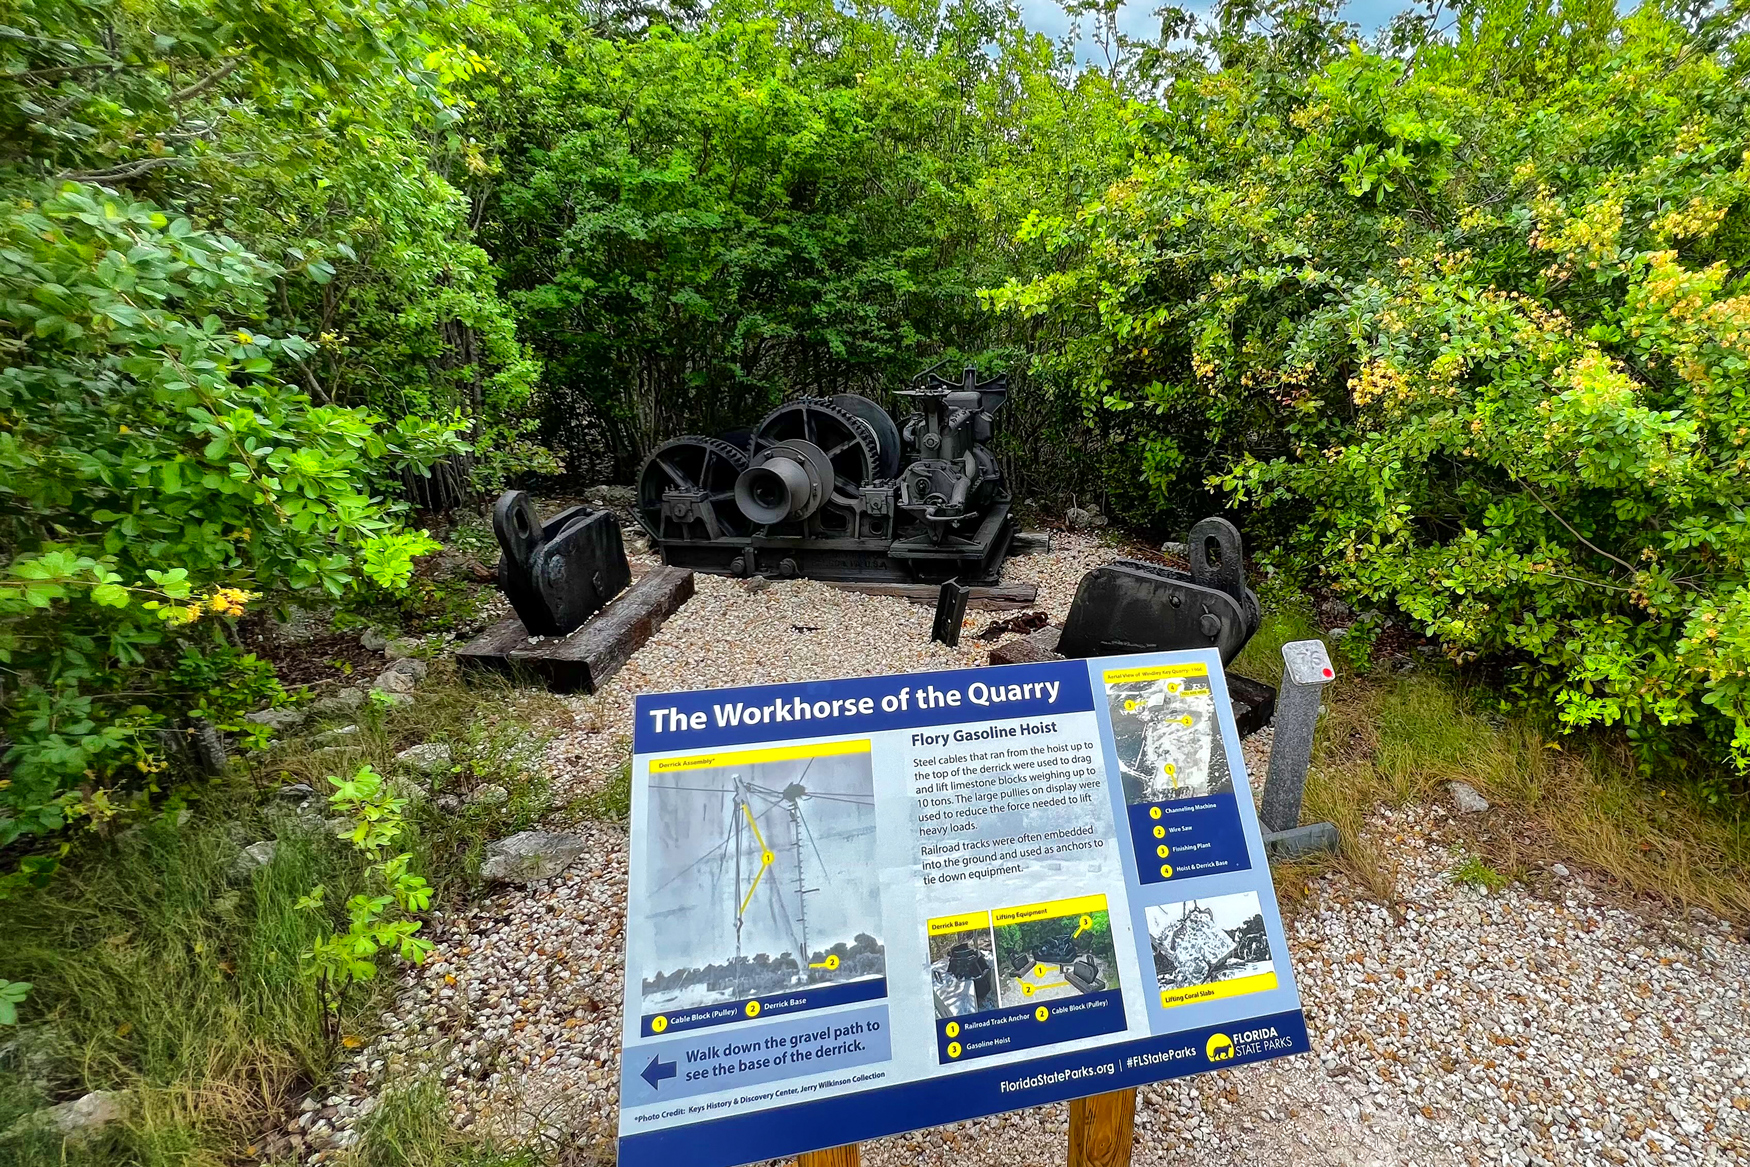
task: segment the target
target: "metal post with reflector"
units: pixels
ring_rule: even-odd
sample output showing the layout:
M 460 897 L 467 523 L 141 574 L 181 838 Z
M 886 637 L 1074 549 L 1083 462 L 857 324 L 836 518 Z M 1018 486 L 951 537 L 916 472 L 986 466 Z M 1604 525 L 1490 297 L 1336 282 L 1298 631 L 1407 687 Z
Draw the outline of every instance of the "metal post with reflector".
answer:
M 1277 698 L 1272 742 L 1260 813 L 1266 848 L 1272 859 L 1288 859 L 1318 851 L 1334 850 L 1338 842 L 1337 830 L 1329 821 L 1301 826 L 1299 820 L 1323 690 L 1336 676 L 1324 642 L 1314 638 L 1283 645 L 1284 670 Z

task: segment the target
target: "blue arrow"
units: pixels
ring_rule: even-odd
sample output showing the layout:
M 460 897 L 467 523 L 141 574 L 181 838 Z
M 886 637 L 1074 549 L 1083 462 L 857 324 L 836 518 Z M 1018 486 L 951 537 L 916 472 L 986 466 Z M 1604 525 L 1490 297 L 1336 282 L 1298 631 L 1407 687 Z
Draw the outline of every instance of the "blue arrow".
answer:
M 662 1063 L 657 1056 L 653 1056 L 650 1062 L 640 1075 L 650 1086 L 654 1090 L 659 1089 L 659 1083 L 663 1080 L 675 1077 L 677 1073 L 677 1064 L 673 1062 Z

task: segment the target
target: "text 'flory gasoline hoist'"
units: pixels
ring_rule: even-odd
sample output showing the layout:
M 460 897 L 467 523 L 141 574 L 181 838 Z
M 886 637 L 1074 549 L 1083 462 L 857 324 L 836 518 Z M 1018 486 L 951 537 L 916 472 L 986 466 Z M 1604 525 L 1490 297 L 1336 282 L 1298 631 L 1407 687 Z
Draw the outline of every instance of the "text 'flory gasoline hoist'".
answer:
M 900 423 L 872 399 L 855 394 L 800 399 L 778 406 L 747 434 L 719 437 L 683 436 L 663 444 L 646 461 L 637 480 L 636 511 L 667 564 L 716 573 L 878 582 L 995 582 L 1013 534 L 1009 492 L 991 445 L 994 417 L 1007 395 L 1006 375 L 984 379 L 970 366 L 956 383 L 926 371 L 898 394 L 911 408 Z

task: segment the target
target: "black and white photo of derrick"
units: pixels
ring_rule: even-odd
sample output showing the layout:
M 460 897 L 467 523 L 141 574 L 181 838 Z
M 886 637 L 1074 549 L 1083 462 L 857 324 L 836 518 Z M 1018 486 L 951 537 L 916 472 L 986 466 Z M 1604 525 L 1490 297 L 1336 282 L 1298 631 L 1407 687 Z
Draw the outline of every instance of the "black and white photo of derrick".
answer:
M 1147 908 L 1146 916 L 1159 988 L 1173 990 L 1274 972 L 1274 967 L 1257 892 L 1246 892 Z
M 826 983 L 843 983 L 886 975 L 876 864 L 874 797 L 870 754 L 862 752 L 650 775 L 648 909 L 651 961 L 641 976 L 643 1013 L 662 1012 L 760 996 Z
M 1105 686 L 1118 761 L 1127 804 L 1171 801 L 1233 791 L 1232 776 L 1219 728 L 1208 676 L 1113 683 Z

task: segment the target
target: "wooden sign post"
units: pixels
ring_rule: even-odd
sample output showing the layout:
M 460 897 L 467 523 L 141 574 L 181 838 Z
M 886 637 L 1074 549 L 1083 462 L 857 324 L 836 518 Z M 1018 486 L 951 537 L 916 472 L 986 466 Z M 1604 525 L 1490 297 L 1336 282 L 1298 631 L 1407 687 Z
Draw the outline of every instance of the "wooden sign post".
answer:
M 1067 1167 L 1129 1167 L 1133 1143 L 1136 1088 L 1122 1090 L 1071 1101 Z M 797 1159 L 797 1167 L 860 1167 L 859 1143 L 804 1154 Z
M 1135 1087 L 1070 1101 L 1070 1121 L 1068 1143 L 1068 1167 L 1126 1167 L 1130 1164 L 1133 1140 L 1136 1091 Z

